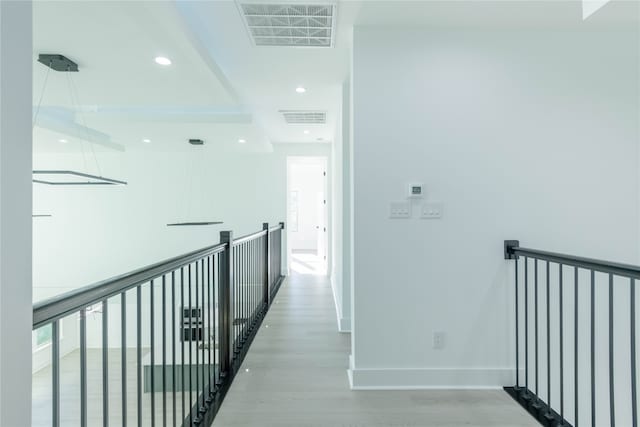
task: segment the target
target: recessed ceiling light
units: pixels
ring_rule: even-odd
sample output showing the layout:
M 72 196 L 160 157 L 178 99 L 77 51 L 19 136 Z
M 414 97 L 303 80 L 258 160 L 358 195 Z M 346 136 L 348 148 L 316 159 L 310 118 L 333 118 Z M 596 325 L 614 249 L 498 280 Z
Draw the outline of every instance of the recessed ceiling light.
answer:
M 309 130 L 305 130 L 302 132 L 306 135 L 310 134 L 310 131 Z
M 238 143 L 242 144 L 246 143 L 246 140 L 241 138 L 242 139 L 238 139 Z
M 146 138 L 142 140 L 144 143 L 151 143 L 151 140 L 150 139 L 146 139 Z
M 68 143 L 68 140 L 64 139 L 59 139 L 60 144 L 61 143 L 66 143 L 64 144 Z
M 160 56 L 159 56 L 155 58 L 155 62 L 160 65 L 167 66 L 172 64 L 172 61 L 168 58 Z
M 306 88 L 305 88 L 301 86 L 300 86 L 295 89 L 297 93 L 301 94 L 306 92 Z

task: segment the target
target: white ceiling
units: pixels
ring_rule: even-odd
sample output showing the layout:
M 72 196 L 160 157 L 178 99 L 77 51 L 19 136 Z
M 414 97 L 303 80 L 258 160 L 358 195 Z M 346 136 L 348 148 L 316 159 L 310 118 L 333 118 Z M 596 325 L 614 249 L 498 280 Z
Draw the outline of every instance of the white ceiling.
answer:
M 90 139 L 103 143 L 97 149 L 107 150 L 119 145 L 128 150 L 185 150 L 187 138 L 198 138 L 229 150 L 252 151 L 270 150 L 271 143 L 332 141 L 336 133 L 337 115 L 340 109 L 342 84 L 349 75 L 352 26 L 394 26 L 432 28 L 503 28 L 570 29 L 583 27 L 616 28 L 640 25 L 638 1 L 614 0 L 583 22 L 581 1 L 402 1 L 398 0 L 338 1 L 334 48 L 259 47 L 252 44 L 237 3 L 232 0 L 163 0 L 157 1 L 38 1 L 34 3 L 34 62 L 39 53 L 60 53 L 78 62 L 80 73 L 50 72 L 34 137 L 36 151 L 78 151 L 89 127 Z M 327 112 L 327 123 L 319 125 L 295 125 L 286 123 L 279 110 L 310 110 Z M 38 104 L 48 68 L 36 62 L 34 66 L 34 105 Z M 174 62 L 168 68 L 155 64 L 154 56 L 167 56 Z M 71 102 L 68 77 L 77 88 L 77 102 Z M 304 86 L 308 91 L 302 95 L 295 92 L 296 86 Z M 238 138 L 247 139 L 247 144 L 238 144 Z M 145 138 L 152 139 L 152 144 L 142 143 Z M 58 139 L 65 139 L 70 142 L 62 145 Z M 332 2 L 317 0 L 313 4 Z M 250 2 L 272 3 L 264 0 Z

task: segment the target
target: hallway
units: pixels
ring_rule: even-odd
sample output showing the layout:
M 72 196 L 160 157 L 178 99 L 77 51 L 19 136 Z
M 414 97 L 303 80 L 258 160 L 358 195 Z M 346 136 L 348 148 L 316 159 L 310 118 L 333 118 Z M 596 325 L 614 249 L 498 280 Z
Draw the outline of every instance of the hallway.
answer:
M 329 281 L 326 276 L 294 275 L 288 277 L 282 286 L 244 361 L 242 370 L 236 377 L 213 424 L 217 427 L 236 426 L 272 426 L 321 427 L 344 426 L 360 427 L 385 426 L 423 426 L 532 427 L 540 425 L 501 390 L 471 391 L 350 391 L 346 372 L 350 345 L 350 335 L 337 333 L 335 307 Z

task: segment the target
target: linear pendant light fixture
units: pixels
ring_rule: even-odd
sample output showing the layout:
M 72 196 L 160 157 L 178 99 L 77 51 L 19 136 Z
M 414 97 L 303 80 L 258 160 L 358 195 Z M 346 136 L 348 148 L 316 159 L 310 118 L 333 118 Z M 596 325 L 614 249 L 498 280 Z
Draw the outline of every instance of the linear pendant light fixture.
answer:
M 201 226 L 218 225 L 224 223 L 221 221 L 189 221 L 185 222 L 178 222 L 165 224 L 169 227 L 197 226 Z M 205 143 L 203 139 L 192 138 L 188 140 L 189 144 L 193 146 L 204 146 Z M 194 168 L 190 168 L 190 172 L 193 174 Z M 189 195 L 190 195 L 191 191 L 188 191 Z
M 33 170 L 33 182 L 50 185 L 127 185 L 127 182 L 84 173 L 70 170 Z
M 168 226 L 197 226 L 214 225 L 223 224 L 223 222 L 221 221 L 204 221 L 200 222 L 184 222 L 172 223 L 166 225 Z
M 33 182 L 37 183 L 57 186 L 112 185 L 127 185 L 126 181 L 119 180 L 91 174 L 70 170 L 33 170 Z M 79 72 L 78 64 L 63 55 L 57 54 L 39 54 L 38 61 L 52 70 L 59 72 Z M 40 98 L 40 102 L 36 110 L 36 117 L 34 117 L 34 127 L 37 120 L 37 116 L 44 93 L 46 89 L 47 79 L 45 81 Z M 73 86 L 70 75 L 69 78 L 70 92 L 72 100 L 74 99 L 74 93 Z M 94 158 L 99 174 L 100 170 L 94 151 Z M 87 143 L 92 144 L 89 138 L 87 133 Z

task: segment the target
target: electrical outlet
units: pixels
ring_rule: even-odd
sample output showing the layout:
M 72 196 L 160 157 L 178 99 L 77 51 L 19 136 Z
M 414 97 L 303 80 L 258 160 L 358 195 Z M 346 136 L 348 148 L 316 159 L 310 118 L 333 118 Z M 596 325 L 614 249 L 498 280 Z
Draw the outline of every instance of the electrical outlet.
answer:
M 406 219 L 411 217 L 411 204 L 408 202 L 392 202 L 390 204 L 389 217 L 395 219 Z
M 422 205 L 421 210 L 421 218 L 426 219 L 441 219 L 443 214 L 443 203 L 429 202 L 431 203 L 426 203 Z
M 441 350 L 444 349 L 445 345 L 445 340 L 446 336 L 444 332 L 434 332 L 433 335 L 433 349 L 437 350 Z

